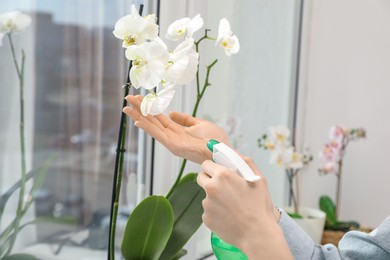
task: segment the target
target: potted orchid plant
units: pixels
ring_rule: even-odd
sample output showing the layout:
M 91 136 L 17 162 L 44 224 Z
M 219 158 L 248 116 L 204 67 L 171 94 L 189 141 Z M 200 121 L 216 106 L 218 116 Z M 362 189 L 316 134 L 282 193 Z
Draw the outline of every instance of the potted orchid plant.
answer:
M 325 219 L 325 213 L 319 210 L 313 208 L 301 207 L 300 206 L 294 187 L 294 180 L 299 173 L 312 159 L 313 159 L 307 148 L 302 152 L 298 152 L 295 147 L 291 144 L 290 137 L 291 134 L 289 129 L 284 126 L 275 126 L 269 128 L 269 134 L 263 134 L 261 138 L 258 139 L 258 146 L 263 149 L 271 152 L 270 163 L 278 166 L 284 168 L 288 181 L 288 187 L 289 193 L 288 207 L 285 208 L 286 212 L 308 233 L 315 242 L 319 243 L 321 240 Z
M 217 39 L 209 36 L 210 30 L 205 29 L 202 37 L 197 40 L 194 39 L 194 33 L 202 28 L 204 23 L 202 18 L 199 14 L 192 18 L 187 17 L 177 20 L 170 25 L 165 36 L 168 40 L 180 42 L 174 50 L 169 50 L 167 46 L 159 36 L 159 28 L 154 14 L 142 16 L 142 5 L 139 12 L 133 4 L 130 14 L 119 19 L 115 26 L 114 35 L 122 41 L 122 46 L 125 50 L 125 56 L 130 61 L 129 76 L 124 87 L 126 96 L 130 87 L 145 89 L 148 93 L 143 99 L 140 108 L 143 115 L 157 115 L 165 111 L 171 102 L 177 89 L 191 82 L 196 78 L 197 96 L 192 115 L 196 116 L 200 102 L 205 93 L 206 89 L 210 86 L 209 77 L 211 70 L 218 60 L 212 61 L 206 68 L 206 74 L 202 84 L 200 79 L 199 66 L 199 51 L 200 43 L 204 41 L 212 41 L 223 48 L 227 56 L 237 53 L 239 49 L 239 42 L 236 36 L 231 31 L 229 22 L 225 19 L 221 19 Z M 203 212 L 201 202 L 205 196 L 204 192 L 196 182 L 196 173 L 191 173 L 182 177 L 187 160 L 183 160 L 176 181 L 166 196 L 154 195 L 147 197 L 134 209 L 129 218 L 126 226 L 122 242 L 121 251 L 125 259 L 178 259 L 187 252 L 182 248 L 202 223 L 201 216 Z M 123 166 L 123 159 L 126 125 L 126 116 L 122 113 L 118 142 L 117 157 L 115 170 L 109 245 L 109 259 L 114 259 L 115 231 Z M 127 105 L 125 100 L 123 106 Z
M 319 203 L 322 210 L 327 213 L 326 222 L 326 229 L 337 229 L 341 230 L 348 229 L 351 227 L 359 227 L 358 223 L 354 221 L 339 221 L 340 204 L 341 200 L 342 176 L 343 161 L 348 145 L 351 141 L 357 141 L 366 138 L 366 130 L 363 128 L 353 128 L 349 129 L 342 126 L 336 125 L 331 128 L 329 133 L 330 141 L 324 145 L 323 149 L 320 151 L 319 156 L 321 163 L 319 169 L 319 173 L 323 175 L 328 174 L 334 174 L 337 179 L 336 195 L 335 193 L 336 202 L 334 203 L 330 197 L 325 195 L 321 197 Z
M 294 180 L 303 167 L 309 163 L 312 159 L 312 157 L 307 150 L 301 153 L 296 151 L 296 149 L 291 143 L 289 139 L 290 137 L 290 131 L 287 127 L 283 126 L 274 126 L 269 128 L 269 134 L 263 134 L 261 138 L 258 139 L 258 147 L 271 152 L 270 163 L 278 166 L 284 168 L 288 180 L 289 186 L 289 195 L 288 206 L 293 206 L 293 212 L 289 212 L 290 216 L 297 218 L 303 218 L 299 213 L 299 204 L 294 187 Z

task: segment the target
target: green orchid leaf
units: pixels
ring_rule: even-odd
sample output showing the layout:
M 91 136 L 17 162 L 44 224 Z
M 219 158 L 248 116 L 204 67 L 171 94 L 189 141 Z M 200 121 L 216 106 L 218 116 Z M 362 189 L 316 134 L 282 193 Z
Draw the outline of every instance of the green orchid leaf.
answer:
M 17 233 L 21 230 L 20 226 L 18 230 L 14 230 L 14 226 L 16 222 L 17 218 L 22 218 L 27 211 L 34 200 L 34 196 L 36 192 L 40 189 L 47 174 L 48 170 L 50 166 L 53 162 L 57 155 L 51 155 L 46 160 L 43 165 L 38 168 L 31 171 L 26 175 L 26 179 L 29 180 L 35 177 L 34 182 L 30 191 L 32 198 L 31 202 L 26 204 L 19 214 L 0 234 L 0 248 L 0 252 L 2 252 L 6 246 L 9 246 L 9 244 L 4 242 L 6 240 L 13 234 L 17 235 Z M 9 190 L 0 197 L 0 221 L 6 205 L 9 199 L 15 191 L 21 187 L 21 182 L 20 180 L 14 184 Z
M 330 197 L 325 195 L 323 196 L 321 196 L 319 202 L 320 209 L 326 213 L 326 225 L 328 226 L 332 226 L 336 225 L 337 221 L 336 212 L 336 207 L 334 203 Z
M 335 230 L 339 230 L 347 232 L 348 231 L 352 229 L 357 229 L 361 226 L 360 225 L 358 222 L 354 221 L 338 221 L 335 225 L 330 228 L 330 229 Z
M 173 188 L 172 186 L 172 190 L 166 195 L 166 199 L 167 198 L 169 199 L 172 195 L 173 191 L 180 185 L 188 182 L 192 182 L 196 181 L 197 175 L 199 174 L 195 173 L 189 173 L 187 174 L 181 178 L 177 184 L 177 186 Z
M 185 183 L 192 182 L 196 181 L 198 174 L 196 173 L 190 173 L 186 174 L 184 177 L 183 176 L 180 180 L 178 184 L 180 185 Z
M 27 181 L 36 176 L 34 184 L 30 192 L 30 194 L 32 194 L 36 192 L 42 185 L 42 183 L 45 178 L 47 171 L 49 167 L 52 163 L 56 156 L 55 155 L 51 155 L 44 163 L 43 165 L 36 169 L 32 170 L 26 174 L 26 181 Z M 19 180 L 3 194 L 1 195 L 0 200 L 0 222 L 6 205 L 9 199 L 15 191 L 16 191 L 20 188 L 21 184 L 21 180 Z
M 54 224 L 71 225 L 76 225 L 77 223 L 76 219 L 73 217 L 58 217 L 46 216 L 42 216 L 44 217 L 39 217 L 20 226 L 19 229 L 19 233 L 20 231 L 20 230 L 29 225 L 31 225 L 43 223 L 47 224 L 50 223 Z
M 171 259 L 173 260 L 177 260 L 181 258 L 182 257 L 187 254 L 187 250 L 183 249 L 182 249 Z
M 9 256 L 8 256 L 3 259 L 4 260 L 38 260 L 40 259 L 32 255 L 26 254 L 14 254 Z
M 122 254 L 126 260 L 145 259 L 145 260 L 160 259 L 160 256 L 164 249 L 171 234 L 174 220 L 174 216 L 171 204 L 164 196 L 159 196 L 153 195 L 143 200 L 133 211 L 127 223 L 121 247 Z
M 173 208 L 174 216 L 174 223 L 173 230 L 165 249 L 161 256 L 161 259 L 173 259 L 196 231 L 202 223 L 202 218 L 203 210 L 201 202 L 205 198 L 205 194 L 203 190 L 196 182 L 197 173 L 192 173 L 185 176 L 180 182 L 172 194 L 169 199 Z
M 35 196 L 34 196 L 37 192 L 42 186 L 46 178 L 48 171 L 49 167 L 50 167 L 57 156 L 56 154 L 53 154 L 48 157 L 48 158 L 40 168 L 38 174 L 34 179 L 34 182 L 30 190 L 30 193 L 34 199 Z
M 292 213 L 288 212 L 286 213 L 292 218 L 298 219 L 302 219 L 303 218 L 300 214 L 296 213 Z
M 0 200 L 0 220 L 1 220 L 5 207 L 9 199 L 15 191 L 16 191 L 20 188 L 21 184 L 21 180 L 19 180 L 12 186 L 3 194 L 1 195 Z M 35 169 L 27 173 L 26 178 L 27 181 L 35 176 L 39 173 L 39 168 L 37 169 Z

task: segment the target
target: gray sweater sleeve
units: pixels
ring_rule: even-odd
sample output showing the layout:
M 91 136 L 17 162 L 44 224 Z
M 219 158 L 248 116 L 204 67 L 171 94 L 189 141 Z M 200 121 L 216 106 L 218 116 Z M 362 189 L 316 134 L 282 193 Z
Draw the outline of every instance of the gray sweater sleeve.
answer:
M 315 244 L 309 236 L 282 210 L 281 217 L 279 224 L 285 236 L 291 251 L 295 259 L 299 260 L 314 259 L 338 260 L 341 259 L 351 259 L 355 260 L 372 259 L 378 260 L 385 259 L 390 259 L 390 216 L 387 217 L 379 227 L 369 234 L 356 231 L 351 231 L 346 234 L 339 243 L 339 248 L 337 248 L 333 245 L 329 244 L 323 246 Z

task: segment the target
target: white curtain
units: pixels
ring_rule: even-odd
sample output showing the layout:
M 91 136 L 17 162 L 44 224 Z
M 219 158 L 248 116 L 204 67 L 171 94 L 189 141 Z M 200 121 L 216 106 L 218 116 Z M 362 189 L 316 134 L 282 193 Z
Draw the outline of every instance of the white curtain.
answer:
M 26 54 L 25 93 L 25 123 L 27 158 L 27 171 L 40 166 L 53 153 L 58 157 L 52 164 L 35 205 L 29 212 L 22 222 L 46 215 L 71 216 L 75 218 L 79 226 L 92 225 L 94 217 L 107 214 L 110 207 L 116 143 L 123 95 L 121 86 L 125 83 L 128 63 L 124 57 L 124 51 L 121 47 L 121 42 L 112 35 L 115 21 L 129 12 L 131 4 L 139 1 L 80 0 L 64 1 L 41 0 L 37 1 L 14 0 L 0 5 L 0 13 L 17 10 L 24 12 L 32 17 L 32 25 L 22 34 L 14 36 L 16 50 L 24 49 Z M 6 37 L 0 52 L 0 195 L 20 179 L 19 100 L 18 83 Z M 138 132 L 132 128 L 128 135 L 128 159 L 126 164 L 124 186 L 135 190 L 136 185 L 126 184 L 127 173 L 136 172 L 138 144 L 137 138 Z M 50 235 L 53 230 L 41 228 L 37 231 L 33 228 L 27 228 L 18 237 L 17 249 Z M 5 216 L 0 224 L 0 232 L 15 217 L 17 196 L 17 191 L 5 210 Z M 124 189 L 121 204 L 125 207 L 134 202 L 137 191 Z M 132 176 L 132 182 L 137 183 Z

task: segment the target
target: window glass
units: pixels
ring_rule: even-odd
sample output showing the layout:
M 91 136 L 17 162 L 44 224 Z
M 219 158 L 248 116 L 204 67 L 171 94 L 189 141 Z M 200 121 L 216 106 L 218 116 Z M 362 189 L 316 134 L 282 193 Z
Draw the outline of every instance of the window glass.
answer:
M 66 1 L 32 1 L 17 0 L 1 3 L 0 13 L 18 10 L 30 16 L 33 23 L 22 33 L 12 35 L 17 61 L 21 61 L 21 49 L 25 52 L 24 85 L 24 125 L 27 172 L 47 165 L 48 169 L 42 185 L 33 196 L 34 202 L 21 220 L 21 225 L 30 221 L 43 220 L 37 224 L 29 225 L 17 234 L 14 252 L 28 252 L 44 259 L 106 259 L 110 207 L 119 122 L 123 97 L 123 86 L 126 82 L 128 61 L 125 59 L 121 41 L 115 38 L 112 33 L 116 20 L 130 12 L 130 5 L 139 1 L 78 0 Z M 21 177 L 20 114 L 19 84 L 7 35 L 5 36 L 0 51 L 0 195 L 6 194 Z M 127 136 L 124 172 L 117 228 L 117 246 L 120 246 L 121 236 L 129 213 L 144 196 L 150 192 L 148 172 L 144 165 L 149 146 L 145 144 L 145 137 L 134 127 L 129 129 Z M 0 224 L 0 247 L 10 237 L 4 232 L 16 217 L 19 191 L 17 188 L 4 208 Z M 39 171 L 27 182 L 25 194 L 30 194 L 30 190 L 41 175 Z M 155 12 L 157 1 L 145 1 L 144 13 Z

